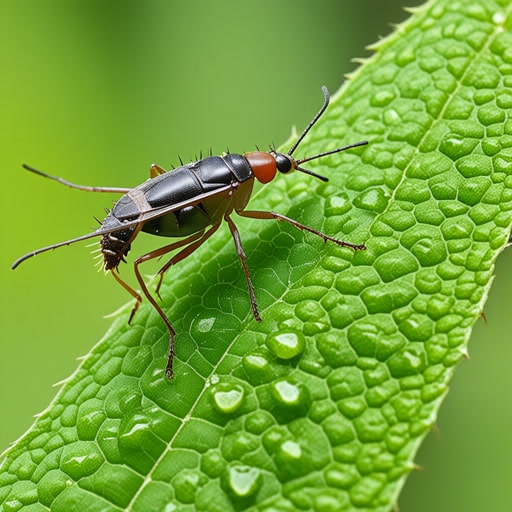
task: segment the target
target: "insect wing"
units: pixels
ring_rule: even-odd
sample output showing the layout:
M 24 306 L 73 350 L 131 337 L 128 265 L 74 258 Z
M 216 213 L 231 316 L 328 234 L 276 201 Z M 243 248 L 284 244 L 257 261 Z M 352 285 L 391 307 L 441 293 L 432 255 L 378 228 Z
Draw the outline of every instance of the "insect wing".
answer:
M 120 231 L 124 229 L 137 226 L 150 220 L 158 218 L 179 210 L 188 206 L 192 206 L 202 202 L 206 199 L 215 197 L 217 195 L 221 195 L 231 189 L 232 185 L 227 185 L 216 190 L 201 194 L 192 199 L 187 200 L 176 204 L 164 206 L 145 211 L 140 214 L 137 219 L 121 222 L 118 225 L 106 228 L 102 226 L 93 232 L 65 241 L 58 243 L 32 251 L 19 258 L 12 264 L 11 268 L 14 269 L 24 261 L 38 254 L 77 242 Z
M 166 205 L 159 207 L 151 207 L 140 211 L 138 216 L 136 219 L 124 221 L 116 228 L 106 228 L 100 227 L 95 232 L 96 235 L 101 235 L 110 233 L 134 226 L 166 215 L 173 212 L 178 211 L 186 207 L 196 205 L 207 199 L 212 198 L 218 195 L 220 196 L 231 189 L 233 185 L 226 185 L 215 190 L 203 193 L 196 196 L 192 199 L 187 199 L 178 203 L 170 205 Z

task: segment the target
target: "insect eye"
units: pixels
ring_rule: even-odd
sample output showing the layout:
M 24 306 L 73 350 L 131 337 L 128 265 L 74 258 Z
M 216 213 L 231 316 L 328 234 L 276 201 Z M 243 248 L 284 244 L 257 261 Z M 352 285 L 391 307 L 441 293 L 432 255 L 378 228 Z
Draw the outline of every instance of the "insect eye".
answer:
M 293 170 L 295 167 L 291 158 L 287 155 L 280 153 L 276 153 L 274 156 L 276 163 L 277 169 L 282 173 L 287 173 Z

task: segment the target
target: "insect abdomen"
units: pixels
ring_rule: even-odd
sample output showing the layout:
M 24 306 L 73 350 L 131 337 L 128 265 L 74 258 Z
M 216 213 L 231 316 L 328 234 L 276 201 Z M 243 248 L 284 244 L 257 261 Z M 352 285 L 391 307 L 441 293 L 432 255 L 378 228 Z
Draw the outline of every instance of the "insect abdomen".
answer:
M 104 269 L 107 270 L 117 269 L 119 264 L 121 261 L 126 262 L 125 257 L 129 252 L 135 228 L 130 228 L 123 230 L 103 235 L 100 242 L 101 250 L 104 260 Z
M 141 231 L 159 236 L 174 237 L 186 236 L 197 232 L 211 224 L 211 221 L 207 213 L 202 208 L 200 203 L 198 205 L 186 207 L 176 211 L 171 212 L 164 216 L 148 221 L 143 225 Z

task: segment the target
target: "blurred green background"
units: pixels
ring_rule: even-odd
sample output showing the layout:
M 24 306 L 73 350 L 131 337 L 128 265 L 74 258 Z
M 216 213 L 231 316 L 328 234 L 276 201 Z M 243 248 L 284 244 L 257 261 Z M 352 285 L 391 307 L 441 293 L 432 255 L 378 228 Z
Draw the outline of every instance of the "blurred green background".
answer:
M 102 317 L 128 301 L 128 296 L 111 278 L 98 274 L 83 243 L 37 257 L 13 272 L 9 268 L 13 260 L 27 251 L 88 232 L 95 224 L 91 216 L 103 217 L 103 206 L 110 206 L 111 196 L 74 191 L 23 171 L 20 164 L 24 162 L 81 184 L 132 187 L 149 177 L 149 165 L 154 162 L 166 167 L 178 163 L 178 153 L 186 161 L 203 149 L 243 151 L 287 140 L 293 124 L 301 128 L 319 107 L 323 83 L 336 92 L 345 74 L 357 68 L 351 59 L 371 55 L 364 47 L 390 32 L 391 25 L 407 18 L 401 1 L 363 0 L 349 2 L 337 0 L 174 1 L 51 1 L 3 0 L 1 7 L 0 26 L 2 77 L 0 81 L 1 143 L 0 159 L 2 211 L 0 265 L 2 335 L 0 365 L 0 452 L 24 432 L 55 394 L 52 384 L 68 376 L 76 366 L 75 358 L 88 352 L 111 322 Z M 426 470 L 411 475 L 399 503 L 401 511 L 512 510 L 509 461 L 512 454 L 511 345 L 509 341 L 512 253 L 500 257 L 497 276 L 486 310 L 488 325 L 478 321 L 470 346 L 471 362 L 460 365 L 438 422 L 439 434 L 430 434 L 416 460 Z M 155 246 L 140 237 L 134 255 Z M 422 2 L 407 0 L 408 7 Z

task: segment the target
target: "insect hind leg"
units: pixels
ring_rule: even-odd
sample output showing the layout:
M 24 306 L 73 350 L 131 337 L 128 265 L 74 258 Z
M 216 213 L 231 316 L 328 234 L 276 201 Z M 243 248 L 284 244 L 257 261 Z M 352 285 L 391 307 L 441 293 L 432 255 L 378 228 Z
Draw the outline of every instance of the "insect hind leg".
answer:
M 156 289 L 158 293 L 162 280 L 163 273 L 175 263 L 183 259 L 190 254 L 206 241 L 218 228 L 220 224 L 216 224 L 205 233 L 204 230 L 185 239 L 160 248 L 143 255 L 135 260 L 134 265 L 134 270 L 135 274 L 143 293 L 162 319 L 169 333 L 169 343 L 168 360 L 165 372 L 167 378 L 172 379 L 174 374 L 173 369 L 173 362 L 175 351 L 175 345 L 174 341 L 176 332 L 163 310 L 151 294 L 139 270 L 139 265 L 145 262 L 162 256 L 176 249 L 185 245 L 186 247 L 175 256 L 159 270 L 160 280 Z
M 258 219 L 274 219 L 288 223 L 300 230 L 309 232 L 323 239 L 325 242 L 330 241 L 341 247 L 348 247 L 354 250 L 365 250 L 366 246 L 363 244 L 352 244 L 327 235 L 317 230 L 304 225 L 288 217 L 274 212 L 260 211 L 236 211 L 240 216 Z

